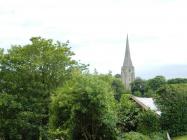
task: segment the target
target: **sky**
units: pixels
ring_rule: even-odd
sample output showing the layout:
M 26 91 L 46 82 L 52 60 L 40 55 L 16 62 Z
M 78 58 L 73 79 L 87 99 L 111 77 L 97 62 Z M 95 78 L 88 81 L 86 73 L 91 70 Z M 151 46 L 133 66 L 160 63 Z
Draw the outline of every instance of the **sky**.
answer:
M 120 73 L 124 58 L 125 53 L 126 37 L 128 33 L 132 61 L 135 68 L 136 77 L 141 77 L 145 79 L 151 78 L 157 75 L 162 75 L 168 78 L 182 77 L 187 78 L 187 0 L 12 0 L 0 0 L 0 48 L 8 49 L 12 45 L 19 44 L 23 45 L 29 43 L 29 39 L 34 36 L 40 36 L 44 38 L 49 38 L 63 42 L 70 41 L 70 46 L 76 55 L 72 58 L 86 64 L 90 64 L 90 70 L 92 73 L 95 68 L 100 73 L 108 73 L 110 70 L 114 74 Z

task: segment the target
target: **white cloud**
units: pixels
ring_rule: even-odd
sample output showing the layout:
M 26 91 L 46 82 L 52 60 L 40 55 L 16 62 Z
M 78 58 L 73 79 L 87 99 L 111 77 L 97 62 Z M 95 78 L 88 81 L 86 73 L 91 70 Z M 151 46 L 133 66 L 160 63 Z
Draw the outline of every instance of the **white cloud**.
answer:
M 130 46 L 132 59 L 138 74 L 139 73 L 141 77 L 140 71 L 146 71 L 147 69 L 154 68 L 169 64 L 187 64 L 186 59 L 187 61 L 187 44 L 186 40 L 187 32 L 187 8 L 186 10 L 187 1 L 183 0 L 111 0 L 67 0 L 13 0 L 15 1 L 8 0 L 4 1 L 1 1 L 0 10 L 0 47 L 9 48 L 11 44 L 22 44 L 27 43 L 30 37 L 35 36 L 40 36 L 63 41 L 70 40 L 71 46 L 77 55 L 74 57 L 84 62 L 90 64 L 92 69 L 95 68 L 100 72 L 107 72 L 111 70 L 115 73 L 120 73 L 121 66 L 123 62 L 123 58 L 125 53 L 125 42 L 126 34 L 129 33 Z

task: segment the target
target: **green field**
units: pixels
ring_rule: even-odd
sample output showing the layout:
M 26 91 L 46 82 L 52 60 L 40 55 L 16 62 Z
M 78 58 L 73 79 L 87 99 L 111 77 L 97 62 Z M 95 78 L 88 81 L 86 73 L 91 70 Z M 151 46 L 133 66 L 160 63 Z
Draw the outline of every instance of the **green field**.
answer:
M 172 140 L 187 140 L 187 135 L 183 135 L 185 136 L 181 136 L 173 138 Z

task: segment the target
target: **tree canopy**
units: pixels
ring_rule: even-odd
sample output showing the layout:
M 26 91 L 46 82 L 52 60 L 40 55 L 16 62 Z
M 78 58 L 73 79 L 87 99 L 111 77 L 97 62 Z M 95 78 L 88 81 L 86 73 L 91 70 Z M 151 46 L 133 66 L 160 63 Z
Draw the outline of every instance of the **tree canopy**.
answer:
M 46 131 L 46 126 L 48 122 L 48 108 L 50 100 L 50 96 L 54 89 L 64 84 L 66 80 L 71 79 L 71 72 L 73 68 L 77 63 L 73 60 L 71 58 L 74 54 L 68 46 L 68 43 L 53 42 L 52 40 L 48 39 L 44 39 L 40 37 L 34 37 L 30 40 L 32 44 L 22 45 L 15 45 L 5 53 L 1 50 L 0 65 L 0 78 L 1 76 L 0 85 L 0 105 L 1 111 L 0 120 L 1 120 L 0 124 L 1 135 L 6 139 L 39 139 L 39 137 L 46 137 L 43 132 Z
M 55 139 L 76 140 L 111 140 L 130 139 L 134 140 L 144 139 L 161 140 L 165 139 L 165 134 L 162 130 L 168 130 L 173 135 L 185 134 L 187 126 L 187 116 L 186 112 L 187 104 L 187 87 L 185 83 L 186 79 L 173 79 L 166 81 L 165 77 L 161 76 L 157 76 L 149 80 L 145 80 L 138 78 L 131 84 L 132 92 L 125 90 L 119 74 L 113 76 L 111 71 L 107 74 L 100 74 L 95 70 L 95 74 L 90 74 L 86 65 L 79 63 L 71 58 L 74 54 L 69 46 L 69 42 L 62 43 L 51 39 L 47 39 L 39 37 L 32 37 L 30 43 L 25 45 L 14 45 L 6 51 L 0 48 L 0 139 L 5 140 L 51 140 Z M 140 108 L 131 98 L 131 93 L 136 96 L 151 97 L 155 98 L 162 113 L 160 119 L 152 112 L 146 111 Z
M 156 100 L 162 113 L 161 116 L 161 124 L 163 129 L 165 130 L 169 130 L 170 134 L 173 136 L 181 135 L 186 133 L 187 131 L 187 110 L 186 112 L 187 106 L 187 84 L 175 84 L 173 85 L 167 85 L 161 88 L 158 92 L 159 96 L 157 96 L 157 100 Z

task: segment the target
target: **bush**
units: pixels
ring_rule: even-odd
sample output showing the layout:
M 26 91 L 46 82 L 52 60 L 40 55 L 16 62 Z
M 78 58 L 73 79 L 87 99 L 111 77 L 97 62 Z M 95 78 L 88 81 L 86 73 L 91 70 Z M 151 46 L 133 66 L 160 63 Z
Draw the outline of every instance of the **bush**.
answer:
M 108 140 L 106 139 L 115 140 L 116 138 L 116 131 L 115 131 L 117 119 L 116 106 L 116 102 L 113 95 L 113 91 L 110 84 L 107 83 L 97 76 L 87 75 L 83 75 L 74 81 L 71 81 L 65 85 L 62 89 L 59 89 L 53 97 L 52 102 L 50 106 L 50 125 L 49 123 L 51 138 L 58 138 L 62 137 L 66 139 L 99 139 Z
M 136 131 L 138 120 L 138 115 L 140 111 L 140 108 L 136 106 L 136 104 L 131 100 L 130 99 L 130 95 L 128 94 L 123 94 L 120 101 L 118 108 L 118 127 L 121 132 L 123 132 Z
M 146 110 L 148 111 L 144 111 L 140 113 L 138 117 L 139 119 L 137 131 L 138 131 L 142 133 L 147 135 L 154 132 L 160 131 L 160 127 L 159 116 L 154 112 L 150 110 Z

